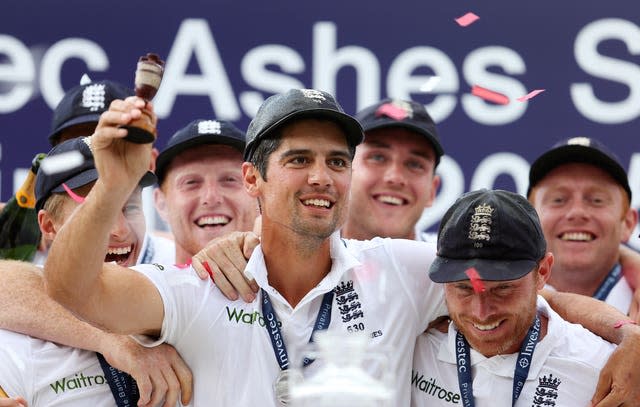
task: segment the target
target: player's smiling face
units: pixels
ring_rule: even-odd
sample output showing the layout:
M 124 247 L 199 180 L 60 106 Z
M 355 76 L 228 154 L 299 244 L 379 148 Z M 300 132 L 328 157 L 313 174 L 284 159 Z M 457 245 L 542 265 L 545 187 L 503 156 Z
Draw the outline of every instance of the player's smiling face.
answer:
M 364 142 L 357 147 L 353 165 L 353 176 L 348 219 L 344 229 L 344 235 L 350 238 L 370 239 L 376 236 L 413 239 L 415 225 L 423 212 L 424 208 L 432 205 L 439 182 L 439 177 L 434 174 L 436 155 L 430 142 L 422 135 L 404 128 L 383 128 L 367 132 Z
M 145 221 L 142 206 L 141 188 L 136 188 L 122 208 L 121 212 L 118 217 L 110 232 L 108 248 L 105 257 L 105 262 L 115 262 L 120 265 L 127 267 L 135 265 L 142 247 L 145 231 Z M 76 201 L 67 195 L 60 209 L 60 216 L 55 216 L 58 220 L 55 229 L 60 231 L 60 229 L 80 203 Z M 73 190 L 74 193 L 81 197 L 86 197 L 94 183 L 89 184 Z
M 168 222 L 174 235 L 178 252 L 184 252 L 185 256 L 190 257 L 196 254 L 211 240 L 230 232 L 251 230 L 258 212 L 257 201 L 248 195 L 243 185 L 241 168 L 243 160 L 241 152 L 230 146 L 213 144 L 193 147 L 181 153 L 171 161 L 160 189 L 155 191 L 156 206 L 163 219 Z

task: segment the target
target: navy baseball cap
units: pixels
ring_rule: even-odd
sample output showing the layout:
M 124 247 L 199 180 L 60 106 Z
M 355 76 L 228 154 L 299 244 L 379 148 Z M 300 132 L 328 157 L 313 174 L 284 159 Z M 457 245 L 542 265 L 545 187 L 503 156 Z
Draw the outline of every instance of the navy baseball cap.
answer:
M 62 154 L 77 151 L 81 153 L 83 159 L 81 164 L 73 168 L 62 171 L 46 174 L 41 165 L 36 176 L 35 193 L 36 199 L 36 203 L 35 207 L 37 211 L 43 208 L 44 204 L 51 194 L 64 192 L 63 182 L 72 190 L 81 187 L 97 180 L 98 178 L 98 173 L 95 167 L 94 160 L 90 147 L 90 137 L 80 137 L 64 141 L 56 146 L 47 154 L 47 158 Z M 155 175 L 149 171 L 141 179 L 139 185 L 145 187 L 154 184 L 156 180 Z
M 116 99 L 124 99 L 135 94 L 133 91 L 118 83 L 104 79 L 103 81 L 84 83 L 74 87 L 65 93 L 65 94 L 54 110 L 50 135 L 48 137 L 51 144 L 55 146 L 58 142 L 60 132 L 72 126 L 87 123 L 97 123 L 102 113 L 109 109 L 111 102 Z
M 529 185 L 526 196 L 530 196 L 532 190 L 549 172 L 562 165 L 570 163 L 582 163 L 592 165 L 601 169 L 608 173 L 626 192 L 630 203 L 631 201 L 632 193 L 629 185 L 627 173 L 620 163 L 616 156 L 603 144 L 596 139 L 584 137 L 575 137 L 558 142 L 549 150 L 536 159 L 530 168 L 529 177 Z
M 528 201 L 521 195 L 507 191 L 482 189 L 464 194 L 446 212 L 440 224 L 437 243 L 437 255 L 429 270 L 430 279 L 439 283 L 460 281 L 470 279 L 465 272 L 470 268 L 475 268 L 482 280 L 493 281 L 502 281 L 519 279 L 533 270 L 546 253 L 546 243 L 537 213 Z
M 397 127 L 404 128 L 422 135 L 430 142 L 436 155 L 436 166 L 437 166 L 444 151 L 441 145 L 435 123 L 423 105 L 418 102 L 393 99 L 385 99 L 356 113 L 356 119 L 360 122 L 365 133 L 372 130 Z
M 245 161 L 250 161 L 258 143 L 276 129 L 295 119 L 306 118 L 324 118 L 336 122 L 346 134 L 348 144 L 353 147 L 362 142 L 364 136 L 360 125 L 358 121 L 346 113 L 332 95 L 324 91 L 312 89 L 291 89 L 285 93 L 273 95 L 263 102 L 254 118 L 251 122 L 247 131 L 247 143 L 244 154 Z
M 199 119 L 191 122 L 186 126 L 175 133 L 168 142 L 165 148 L 158 156 L 156 160 L 156 176 L 161 184 L 166 174 L 167 169 L 173 159 L 184 151 L 197 146 L 207 144 L 220 144 L 232 146 L 242 153 L 245 147 L 245 134 L 230 122 L 221 120 L 211 120 Z

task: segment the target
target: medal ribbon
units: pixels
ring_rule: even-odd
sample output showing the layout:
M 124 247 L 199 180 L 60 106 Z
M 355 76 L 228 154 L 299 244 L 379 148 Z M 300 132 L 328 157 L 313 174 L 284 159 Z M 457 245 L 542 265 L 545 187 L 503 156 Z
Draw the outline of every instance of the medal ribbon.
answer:
M 512 396 L 512 406 L 514 406 L 526 381 L 531 364 L 532 356 L 539 339 L 541 325 L 539 317 L 536 315 L 535 321 L 529 329 L 519 352 L 514 372 L 514 376 Z M 455 346 L 459 388 L 463 407 L 475 407 L 475 402 L 473 397 L 471 367 L 470 347 L 466 339 L 459 330 L 456 336 Z
M 620 264 L 616 264 L 612 270 L 610 271 L 593 296 L 593 298 L 603 301 L 605 301 L 608 296 L 613 288 L 619 281 L 622 277 L 622 272 Z
M 289 366 L 289 358 L 281 331 L 279 326 L 278 320 L 269 297 L 265 290 L 262 288 L 262 309 L 263 315 L 266 321 L 265 326 L 270 337 L 275 356 L 281 370 L 286 370 Z M 324 294 L 318 315 L 315 322 L 309 343 L 313 342 L 313 336 L 316 331 L 328 329 L 331 317 L 331 311 L 334 294 L 333 290 Z M 303 366 L 306 367 L 315 360 L 304 357 Z
M 131 376 L 109 365 L 105 359 L 101 354 L 97 353 L 97 357 L 99 361 L 114 398 L 118 407 L 123 407 L 136 406 L 139 399 L 139 391 L 136 383 Z

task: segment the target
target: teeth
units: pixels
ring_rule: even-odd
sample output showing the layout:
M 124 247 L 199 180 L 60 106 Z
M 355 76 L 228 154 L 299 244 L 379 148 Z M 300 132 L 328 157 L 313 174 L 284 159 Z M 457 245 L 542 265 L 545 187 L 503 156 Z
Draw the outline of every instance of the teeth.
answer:
M 402 199 L 395 197 L 386 195 L 382 195 L 377 198 L 380 202 L 381 202 L 394 205 L 402 205 L 403 201 Z
M 197 224 L 198 226 L 215 225 L 224 225 L 230 222 L 230 219 L 225 216 L 219 215 L 217 216 L 206 216 L 199 219 L 198 218 Z
M 309 205 L 329 208 L 330 204 L 331 203 L 327 200 L 321 199 L 308 199 L 303 201 L 304 205 Z
M 561 239 L 567 241 L 589 241 L 593 240 L 593 238 L 591 234 L 583 232 L 568 232 L 561 235 Z
M 475 323 L 473 324 L 476 329 L 483 331 L 488 331 L 494 329 L 500 325 L 500 321 L 495 322 L 495 323 L 487 325 L 477 324 Z
M 127 246 L 129 247 L 109 247 L 107 251 L 108 256 L 109 255 L 125 255 L 131 252 L 132 250 L 132 246 Z

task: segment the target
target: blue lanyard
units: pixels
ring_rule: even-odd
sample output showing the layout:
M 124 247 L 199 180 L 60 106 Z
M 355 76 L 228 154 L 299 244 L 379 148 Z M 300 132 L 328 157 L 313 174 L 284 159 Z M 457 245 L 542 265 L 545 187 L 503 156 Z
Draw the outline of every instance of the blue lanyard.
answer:
M 527 378 L 531 363 L 533 353 L 538 342 L 541 325 L 538 315 L 529 330 L 523 342 L 519 352 L 514 373 L 514 378 L 512 396 L 512 406 L 514 406 L 519 396 Z M 474 407 L 475 403 L 473 395 L 472 382 L 470 352 L 470 347 L 466 339 L 460 331 L 457 332 L 455 345 L 459 388 L 463 407 Z
M 616 264 L 613 269 L 609 272 L 607 276 L 596 291 L 593 296 L 593 298 L 603 301 L 605 301 L 608 296 L 613 288 L 619 281 L 622 277 L 622 272 L 620 264 Z
M 114 398 L 118 407 L 136 406 L 139 399 L 139 391 L 136 383 L 131 376 L 109 365 L 105 359 L 101 354 L 97 353 L 97 357 L 99 361 Z
M 262 289 L 262 311 L 266 322 L 265 326 L 270 337 L 272 345 L 276 358 L 281 370 L 285 370 L 289 368 L 289 358 L 281 331 L 279 325 L 278 320 L 268 295 L 264 289 Z M 331 317 L 331 311 L 334 294 L 333 290 L 324 294 L 318 315 L 315 322 L 309 342 L 313 342 L 313 334 L 317 331 L 327 329 L 330 323 Z M 305 357 L 303 361 L 304 368 L 315 360 Z

